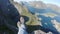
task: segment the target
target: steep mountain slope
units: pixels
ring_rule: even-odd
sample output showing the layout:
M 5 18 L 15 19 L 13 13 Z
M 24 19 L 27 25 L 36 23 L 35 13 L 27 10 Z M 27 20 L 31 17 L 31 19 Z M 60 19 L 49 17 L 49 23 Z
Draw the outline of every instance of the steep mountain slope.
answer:
M 39 9 L 43 8 L 43 9 L 47 8 L 51 8 L 51 9 L 56 11 L 57 13 L 57 10 L 59 14 L 60 13 L 59 10 L 60 12 L 60 7 L 56 5 L 52 4 L 46 4 L 41 1 L 32 1 L 34 2 L 31 1 L 27 3 L 31 4 L 30 5 L 36 8 L 40 8 Z
M 16 34 L 18 30 L 17 27 L 17 21 L 18 21 L 20 16 L 17 10 L 12 3 L 8 0 L 0 0 L 0 34 L 5 34 L 3 33 L 8 34 L 8 33 L 11 34 Z
M 22 15 L 28 17 L 24 19 L 29 20 L 26 22 L 27 25 L 32 25 L 31 27 L 29 27 L 29 30 L 33 30 L 34 31 L 35 28 L 37 29 L 39 29 L 39 30 L 37 30 L 37 32 L 41 32 L 41 31 L 38 31 L 41 30 L 47 32 L 48 31 L 48 32 L 50 31 L 52 32 L 55 33 L 55 34 L 58 33 L 58 31 L 60 32 L 60 27 L 59 26 L 60 26 L 59 22 L 60 23 L 60 20 L 59 20 L 60 19 L 59 15 L 60 16 L 60 13 L 59 13 L 60 10 L 59 9 L 60 8 L 54 5 L 51 5 L 50 4 L 48 5 L 48 4 L 45 4 L 43 2 L 39 1 L 36 2 L 35 0 L 34 2 L 29 2 L 29 3 L 26 3 L 26 2 L 20 2 L 21 3 L 13 2 L 12 0 L 11 3 L 8 2 L 7 4 L 6 1 L 4 1 L 5 3 L 1 4 L 2 2 L 0 2 L 1 5 L 1 8 L 0 9 L 2 9 L 5 12 L 1 13 L 1 10 L 0 10 L 0 14 L 4 15 L 3 17 L 6 18 L 7 21 L 8 21 L 9 24 L 6 23 L 8 27 L 11 27 L 11 30 L 12 28 L 14 29 L 15 28 L 17 30 L 17 27 L 16 27 L 17 25 L 16 24 L 19 19 L 20 16 Z M 56 9 L 57 7 L 58 9 Z M 9 24 L 11 24 L 10 26 Z M 14 27 L 13 25 L 15 25 Z M 33 28 L 32 26 L 34 26 Z M 15 31 L 15 30 L 12 30 Z M 55 11 L 55 10 L 57 10 Z M 16 23 L 14 24 L 14 23 Z M 1 1 L 1 0 L 0 0 Z M 6 4 L 5 3 L 6 3 Z M 58 18 L 57 18 L 58 17 Z M 2 19 L 2 18 L 1 18 Z M 16 19 L 15 19 L 16 18 Z M 1 20 L 0 20 L 1 21 Z M 38 26 L 37 26 L 38 25 Z M 35 27 L 36 26 L 36 27 Z M 41 27 L 42 26 L 42 27 Z M 58 26 L 58 27 L 57 27 Z M 47 29 L 47 30 L 46 30 Z
M 18 10 L 20 14 L 20 15 L 27 16 L 29 19 L 29 21 L 25 24 L 30 25 L 37 25 L 38 21 L 37 23 L 37 17 L 36 19 L 35 15 L 33 15 L 30 13 L 25 5 L 22 5 L 22 3 L 18 4 L 19 3 L 14 3 L 15 6 Z
M 52 4 L 47 4 L 47 7 L 49 7 L 59 13 L 60 13 L 60 7 L 56 5 Z
M 34 2 L 27 3 L 25 2 L 19 3 L 21 7 L 20 8 L 22 8 L 21 11 L 21 15 L 27 16 L 29 19 L 29 21 L 25 23 L 28 25 L 40 25 L 40 23 L 41 23 L 43 27 L 47 28 L 53 31 L 56 31 L 53 33 L 57 33 L 57 32 L 56 28 L 58 29 L 60 28 L 55 27 L 56 25 L 56 24 L 50 21 L 55 19 L 55 16 L 58 16 L 60 14 L 54 10 L 46 4 L 44 4 L 44 3 L 39 1 L 39 2 L 34 1 Z M 16 5 L 15 3 L 16 7 L 18 6 Z M 19 9 L 19 7 L 17 8 L 18 9 Z M 19 11 L 21 10 L 18 10 L 18 12 Z M 54 26 L 52 25 L 55 24 Z M 32 14 L 33 13 L 35 14 Z M 59 25 L 57 25 L 57 26 L 58 26 Z
M 55 28 L 56 29 L 57 28 L 58 31 L 60 32 L 59 30 L 60 30 L 60 27 L 57 27 L 57 26 L 59 26 L 59 25 L 57 25 L 57 23 L 56 22 L 54 23 L 53 21 L 52 24 L 51 24 L 51 20 L 54 20 L 54 19 L 57 21 L 60 19 L 56 20 L 57 18 L 54 18 L 60 16 L 60 7 L 57 6 L 52 4 L 45 4 L 43 2 L 40 2 L 40 1 L 34 1 L 29 3 L 30 4 L 30 7 L 33 6 L 34 9 L 31 8 L 28 9 L 31 10 L 30 12 L 32 12 L 33 13 L 33 11 L 36 11 L 34 13 L 38 16 L 38 18 L 41 18 L 41 20 L 40 21 L 43 20 L 41 23 L 43 23 L 44 27 L 48 27 L 48 28 L 51 28 L 53 30 L 51 27 L 53 26 L 53 28 Z M 45 23 L 45 22 L 48 22 L 48 23 Z M 53 24 L 56 24 L 53 26 Z M 37 7 L 37 5 L 39 6 Z M 60 23 L 60 21 L 58 23 Z M 46 24 L 44 25 L 44 23 Z M 47 25 L 49 23 L 49 25 Z M 44 7 L 46 7 L 44 8 Z M 45 18 L 47 18 L 45 19 Z M 50 19 L 52 19 L 50 20 Z M 41 3 L 41 4 L 40 4 Z M 31 9 L 32 9 L 32 10 Z M 44 14 L 44 15 L 43 15 Z M 50 22 L 49 21 L 50 21 Z M 51 25 L 52 25 L 52 26 Z M 55 27 L 56 26 L 56 27 Z

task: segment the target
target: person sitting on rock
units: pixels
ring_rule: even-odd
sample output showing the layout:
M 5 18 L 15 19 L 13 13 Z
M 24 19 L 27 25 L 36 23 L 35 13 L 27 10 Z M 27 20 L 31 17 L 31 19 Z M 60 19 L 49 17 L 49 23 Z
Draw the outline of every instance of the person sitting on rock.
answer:
M 23 17 L 21 15 L 20 20 L 20 22 L 19 20 L 17 24 L 19 31 L 18 29 L 18 34 L 28 34 L 26 30 L 25 21 Z

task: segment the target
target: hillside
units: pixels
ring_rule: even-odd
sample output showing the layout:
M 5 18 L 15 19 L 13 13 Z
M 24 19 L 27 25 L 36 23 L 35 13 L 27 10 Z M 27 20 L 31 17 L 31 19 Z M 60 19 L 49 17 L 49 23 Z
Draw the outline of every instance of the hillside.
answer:
M 30 25 L 37 25 L 38 21 L 35 15 L 31 14 L 28 10 L 26 6 L 22 5 L 22 3 L 18 4 L 19 3 L 15 3 L 15 6 L 18 10 L 20 14 L 21 15 L 29 17 L 29 21 L 25 24 Z M 32 22 L 32 20 L 33 20 L 33 21 Z
M 5 0 L 7 1 L 0 0 L 0 26 L 1 24 L 0 29 L 1 30 L 5 32 L 6 31 L 7 32 L 8 30 L 8 33 L 13 33 L 16 34 L 18 31 L 17 24 L 18 20 L 19 22 L 20 16 L 24 16 L 25 22 L 26 22 L 27 32 L 30 34 L 34 34 L 32 33 L 39 34 L 60 34 L 60 7 L 56 6 L 58 5 L 50 4 L 46 4 L 40 1 L 36 1 L 24 2 L 22 1 L 18 3 L 19 2 L 15 2 L 12 0 Z M 12 31 L 13 31 L 14 32 L 12 32 Z
M 39 25 L 46 28 L 49 28 L 50 30 L 53 30 L 53 31 L 57 32 L 56 29 L 57 28 L 58 31 L 60 32 L 59 30 L 60 30 L 59 27 L 55 27 L 55 26 L 58 26 L 58 24 L 56 22 L 54 23 L 54 21 L 53 22 L 50 22 L 55 19 L 55 16 L 58 16 L 59 15 L 59 11 L 57 9 L 55 9 L 55 7 L 54 7 L 55 5 L 54 6 L 51 6 L 40 1 L 33 1 L 33 2 L 21 2 L 18 4 L 18 8 L 17 8 L 19 12 L 21 12 L 20 15 L 26 16 L 29 17 L 29 21 L 26 22 L 27 25 Z M 17 5 L 15 3 L 16 7 L 17 7 Z M 53 24 L 56 24 L 53 26 Z M 19 10 L 21 8 L 21 10 Z M 19 8 L 19 7 L 21 7 Z M 59 8 L 57 7 L 59 9 Z M 33 14 L 33 13 L 35 13 Z M 48 25 L 48 24 L 50 24 Z M 54 7 L 54 8 L 53 8 Z M 57 10 L 57 11 L 56 10 Z M 58 11 L 58 12 L 57 12 Z M 48 21 L 47 21 L 48 20 Z
M 57 13 L 57 10 L 59 14 L 60 13 L 59 10 L 60 12 L 60 7 L 56 5 L 52 4 L 45 4 L 44 2 L 40 1 L 32 1 L 34 2 L 31 1 L 27 3 L 31 4 L 30 5 L 36 8 L 42 9 L 51 8 L 51 9 L 56 11 Z
M 56 5 L 53 4 L 46 4 L 40 1 L 27 2 L 30 4 L 30 6 L 32 6 L 34 9 L 30 11 L 31 12 L 35 11 L 35 13 L 38 16 L 38 18 L 41 18 L 41 20 L 40 21 L 43 20 L 43 21 L 41 22 L 41 24 L 43 23 L 44 27 L 52 28 L 51 29 L 56 28 L 58 32 L 59 31 L 60 32 L 59 30 L 60 30 L 60 28 L 59 25 L 57 24 L 60 23 L 59 18 L 57 18 L 58 17 L 60 16 L 60 7 Z M 56 22 L 53 21 L 52 24 L 51 24 L 51 20 L 56 20 Z M 29 10 L 33 8 L 29 8 Z M 47 23 L 45 23 L 46 21 Z M 49 25 L 47 25 L 49 23 Z M 45 18 L 47 18 L 45 19 Z M 50 20 L 50 19 L 52 19 Z M 57 22 L 59 22 L 57 23 Z M 53 24 L 55 24 L 53 25 Z M 55 17 L 56 17 L 56 18 Z M 49 22 L 50 21 L 50 22 Z M 45 24 L 44 23 L 45 23 Z M 52 26 L 51 25 L 52 25 Z M 53 26 L 53 27 L 52 27 Z

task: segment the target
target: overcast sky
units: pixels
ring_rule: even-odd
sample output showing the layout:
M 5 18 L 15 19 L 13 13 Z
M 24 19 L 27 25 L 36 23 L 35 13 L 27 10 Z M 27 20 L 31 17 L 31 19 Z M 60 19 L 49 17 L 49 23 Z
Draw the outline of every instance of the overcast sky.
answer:
M 55 4 L 56 5 L 60 6 L 60 0 L 13 0 L 18 2 L 23 1 L 28 1 L 26 2 L 31 1 L 41 1 L 45 3 Z

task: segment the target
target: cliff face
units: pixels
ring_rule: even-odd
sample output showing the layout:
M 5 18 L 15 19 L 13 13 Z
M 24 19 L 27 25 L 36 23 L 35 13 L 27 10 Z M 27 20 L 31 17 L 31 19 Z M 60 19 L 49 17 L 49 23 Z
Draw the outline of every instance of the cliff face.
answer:
M 40 34 L 41 31 L 42 34 L 45 33 L 47 31 L 49 32 L 49 31 L 52 31 L 53 32 L 53 30 L 49 29 L 50 28 L 52 27 L 54 28 L 52 24 L 55 24 L 54 26 L 56 26 L 55 30 L 57 28 L 59 32 L 59 27 L 57 27 L 58 26 L 58 24 L 60 25 L 59 23 L 57 22 L 58 20 L 55 23 L 53 19 L 52 23 L 51 23 L 51 21 L 53 18 L 51 18 L 53 16 L 55 18 L 56 15 L 55 14 L 56 12 L 59 13 L 60 10 L 59 10 L 60 8 L 54 5 L 51 5 L 51 4 L 46 4 L 40 1 L 33 1 L 34 2 L 24 3 L 24 2 L 20 2 L 21 3 L 13 2 L 13 0 L 9 1 L 9 0 L 5 0 L 5 1 L 0 0 L 0 6 L 1 8 L 0 8 L 0 17 L 1 19 L 0 20 L 1 25 L 4 25 L 0 27 L 4 27 L 5 26 L 5 28 L 8 28 L 9 29 L 9 31 L 11 30 L 12 33 L 14 32 L 16 34 L 18 29 L 17 29 L 17 25 L 16 24 L 17 24 L 17 21 L 19 21 L 19 17 L 20 17 L 20 15 L 27 16 L 27 18 L 24 19 L 29 21 L 26 22 L 27 25 L 30 25 L 26 27 L 30 27 L 28 28 L 29 30 L 35 31 L 35 34 Z M 48 29 L 47 30 L 44 28 L 44 26 L 46 27 L 47 26 Z M 52 12 L 54 9 L 55 13 Z M 38 16 L 37 15 L 39 15 L 39 17 L 41 17 L 41 18 L 38 18 Z M 34 12 L 34 14 L 32 14 L 31 12 Z M 44 13 L 44 12 L 47 12 L 47 13 Z M 30 5 L 29 7 L 28 5 Z M 51 12 L 50 14 L 49 12 Z M 42 13 L 44 13 L 43 15 Z M 26 4 L 28 4 L 26 5 Z M 53 9 L 51 10 L 51 9 Z M 57 25 L 56 24 L 57 23 Z M 48 25 L 48 24 L 50 24 Z M 6 26 L 8 26 L 6 27 Z M 38 26 L 40 26 L 38 27 Z M 43 26 L 41 27 L 41 26 Z M 37 30 L 35 31 L 35 30 Z M 12 32 L 12 31 L 14 31 Z M 55 10 L 56 10 L 56 11 Z M 41 13 L 41 14 L 40 13 Z M 58 15 L 57 15 L 58 16 Z M 48 21 L 47 20 L 48 20 Z M 3 23 L 2 22 L 3 22 Z M 37 26 L 37 27 L 36 26 Z M 1 28 L 2 29 L 2 28 Z M 37 31 L 37 32 L 36 32 Z M 55 32 L 56 32 L 56 31 Z
M 42 27 L 45 27 L 48 28 L 48 30 L 44 30 L 45 32 L 49 30 L 52 31 L 54 33 L 54 31 L 57 33 L 57 31 L 56 30 L 58 30 L 59 31 L 59 27 L 57 27 L 58 26 L 56 22 L 51 22 L 52 21 L 52 19 L 54 20 L 55 19 L 55 16 L 58 16 L 58 14 L 57 13 L 59 13 L 59 11 L 58 11 L 59 7 L 56 6 L 54 5 L 49 5 L 42 2 L 41 1 L 33 1 L 33 2 L 28 2 L 27 4 L 26 2 L 22 2 L 23 3 L 15 4 L 16 6 L 15 7 L 17 8 L 21 15 L 27 16 L 30 19 L 26 22 L 27 23 L 27 25 L 34 25 L 37 26 L 37 25 L 41 25 Z M 37 30 L 38 33 L 42 31 L 39 31 Z M 33 12 L 34 14 L 31 13 Z M 56 12 L 55 10 L 57 10 Z M 41 19 L 39 17 L 41 17 Z M 55 24 L 54 26 L 53 24 Z M 55 8 L 58 8 L 58 9 Z M 40 16 L 38 17 L 38 16 Z M 49 20 L 47 21 L 47 20 Z M 55 26 L 57 26 L 55 27 Z M 34 28 L 33 29 L 34 30 Z M 20 6 L 19 6 L 20 5 Z M 21 9 L 20 9 L 21 8 Z M 19 9 L 20 9 L 20 10 Z M 20 11 L 21 11 L 21 12 Z M 49 25 L 48 25 L 49 24 Z M 30 28 L 30 27 L 29 27 Z M 32 28 L 32 27 L 31 28 Z M 36 28 L 36 27 L 35 27 Z M 38 28 L 38 27 L 37 27 Z M 56 29 L 57 28 L 57 29 Z M 30 29 L 31 30 L 31 29 Z M 55 30 L 54 29 L 55 29 Z M 43 31 L 42 32 L 43 32 Z M 36 33 L 36 32 L 35 33 Z
M 12 34 L 11 33 L 15 33 L 16 34 L 18 29 L 17 29 L 17 25 L 16 25 L 18 20 L 18 21 L 20 16 L 16 8 L 14 6 L 9 0 L 5 0 L 3 1 L 3 0 L 0 0 L 0 15 L 1 17 L 0 17 L 0 22 L 1 24 L 0 24 L 0 29 L 2 32 L 0 32 L 1 33 L 3 34 L 5 30 L 5 32 Z M 7 32 L 7 30 L 9 31 Z M 10 32 L 12 32 L 10 33 Z

